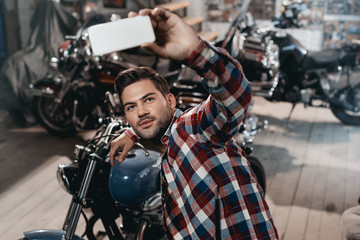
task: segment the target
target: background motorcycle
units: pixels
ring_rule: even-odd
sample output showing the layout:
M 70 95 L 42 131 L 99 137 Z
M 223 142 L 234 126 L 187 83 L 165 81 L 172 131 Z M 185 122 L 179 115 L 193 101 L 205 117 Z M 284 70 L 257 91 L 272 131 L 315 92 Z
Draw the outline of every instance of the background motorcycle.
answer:
M 360 125 L 360 83 L 359 79 L 360 69 L 359 59 L 360 55 L 360 44 L 355 42 L 349 43 L 338 49 L 330 49 L 319 52 L 309 52 L 295 39 L 290 35 L 282 30 L 271 27 L 260 28 L 255 25 L 249 12 L 246 18 L 235 20 L 223 44 L 242 64 L 246 76 L 251 82 L 254 95 L 261 96 L 271 101 L 286 101 L 294 104 L 288 118 L 288 122 L 296 103 L 302 102 L 307 106 L 329 106 L 334 115 L 345 124 Z M 320 100 L 321 104 L 316 104 L 316 100 Z
M 302 102 L 307 106 L 314 106 L 329 107 L 334 115 L 343 123 L 353 125 L 360 125 L 360 66 L 359 62 L 360 54 L 360 44 L 355 42 L 346 44 L 342 47 L 337 49 L 327 49 L 320 52 L 312 52 L 308 51 L 296 40 L 288 34 L 282 34 L 276 30 L 274 31 L 268 31 L 267 34 L 279 47 L 279 57 L 280 61 L 279 78 L 278 84 L 273 90 L 269 91 L 270 95 L 266 98 L 272 101 L 284 101 L 293 103 L 292 112 L 297 102 Z M 320 99 L 320 104 L 315 101 Z
M 115 53 L 102 56 L 94 56 L 91 51 L 91 47 L 89 43 L 86 30 L 89 26 L 107 21 L 103 15 L 95 15 L 79 31 L 78 36 L 67 36 L 67 41 L 60 45 L 58 51 L 58 58 L 53 57 L 50 62 L 50 66 L 54 69 L 54 73 L 30 86 L 34 95 L 33 102 L 33 111 L 39 123 L 52 134 L 62 136 L 69 136 L 75 134 L 77 129 L 93 129 L 98 126 L 97 119 L 100 117 L 105 117 L 104 110 L 106 107 L 104 103 L 104 95 L 106 91 L 113 91 L 114 81 L 119 71 L 129 68 L 131 64 L 127 62 L 119 60 L 119 55 Z
M 110 166 L 108 154 L 110 149 L 110 141 L 128 126 L 119 118 L 112 113 L 119 111 L 116 107 L 116 96 L 107 93 L 106 101 L 111 110 L 111 117 L 105 119 L 93 138 L 84 146 L 77 145 L 75 149 L 76 158 L 72 164 L 61 164 L 58 168 L 57 175 L 59 183 L 67 192 L 73 196 L 62 229 L 58 230 L 43 229 L 24 232 L 25 239 L 82 239 L 74 234 L 81 214 L 86 220 L 86 231 L 81 237 L 85 236 L 91 240 L 96 239 L 97 234 L 94 233 L 94 227 L 98 220 L 101 220 L 109 239 L 163 239 L 164 235 L 163 228 L 163 221 L 161 207 L 160 178 L 160 170 L 156 162 L 161 153 L 149 143 L 143 146 L 139 144 L 129 152 L 125 160 L 120 164 L 116 161 L 114 167 Z M 261 163 L 253 156 L 248 159 L 258 179 L 264 179 L 263 170 Z M 88 219 L 84 211 L 87 208 L 91 210 L 91 217 Z M 264 190 L 265 186 L 261 185 Z

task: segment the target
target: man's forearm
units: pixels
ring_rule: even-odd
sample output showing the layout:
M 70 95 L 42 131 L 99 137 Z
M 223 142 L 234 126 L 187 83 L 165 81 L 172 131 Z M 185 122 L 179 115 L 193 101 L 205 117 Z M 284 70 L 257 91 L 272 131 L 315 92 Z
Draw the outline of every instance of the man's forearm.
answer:
M 195 51 L 186 59 L 186 64 L 195 70 L 199 75 L 203 77 L 203 83 L 215 100 L 219 102 L 228 110 L 234 113 L 244 110 L 250 105 L 252 93 L 250 85 L 243 73 L 243 70 L 239 62 L 233 58 L 223 49 L 215 47 L 208 42 L 202 41 Z

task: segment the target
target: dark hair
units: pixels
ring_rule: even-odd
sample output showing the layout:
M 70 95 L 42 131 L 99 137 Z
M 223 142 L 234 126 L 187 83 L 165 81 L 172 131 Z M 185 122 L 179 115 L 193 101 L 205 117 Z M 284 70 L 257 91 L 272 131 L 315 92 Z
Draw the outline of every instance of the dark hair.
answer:
M 156 71 L 149 67 L 137 67 L 133 68 L 130 68 L 119 73 L 115 80 L 115 89 L 117 92 L 119 96 L 121 105 L 123 105 L 122 99 L 121 98 L 123 90 L 128 86 L 139 81 L 147 79 L 151 80 L 155 86 L 157 90 L 159 90 L 164 97 L 166 97 L 170 92 L 167 81 L 166 81 L 164 77 L 157 73 Z

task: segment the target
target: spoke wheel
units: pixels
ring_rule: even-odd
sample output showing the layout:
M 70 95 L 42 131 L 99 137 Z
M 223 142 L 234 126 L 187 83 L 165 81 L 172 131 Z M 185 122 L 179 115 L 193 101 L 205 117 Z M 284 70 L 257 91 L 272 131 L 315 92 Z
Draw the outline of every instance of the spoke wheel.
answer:
M 64 136 L 62 137 L 73 136 L 76 132 L 75 127 L 72 120 L 73 110 L 73 101 L 69 96 L 67 99 L 66 95 L 62 102 L 58 103 L 54 101 L 54 98 L 42 97 L 34 97 L 33 103 L 33 107 L 35 115 L 40 124 L 50 133 L 57 136 Z
M 336 103 L 330 103 L 330 108 L 333 114 L 342 122 L 346 124 L 359 126 L 360 124 L 360 86 L 359 83 L 356 87 L 352 88 L 344 88 L 338 91 L 333 98 Z M 349 110 L 352 109 L 354 110 Z

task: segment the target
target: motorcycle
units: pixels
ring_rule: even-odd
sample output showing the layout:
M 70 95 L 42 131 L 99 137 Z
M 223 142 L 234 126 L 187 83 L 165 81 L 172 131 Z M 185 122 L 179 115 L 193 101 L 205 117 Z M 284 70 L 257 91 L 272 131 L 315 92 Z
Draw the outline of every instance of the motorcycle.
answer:
M 156 160 L 160 157 L 160 152 L 155 148 L 151 147 L 151 143 L 142 145 L 138 143 L 128 154 L 126 158 L 121 164 L 116 161 L 112 168 L 109 161 L 110 141 L 117 136 L 129 126 L 117 114 L 116 94 L 112 94 L 108 92 L 105 99 L 111 116 L 103 120 L 101 126 L 85 146 L 76 145 L 75 150 L 76 159 L 70 164 L 59 164 L 57 172 L 57 176 L 59 183 L 65 191 L 73 196 L 61 230 L 42 229 L 24 232 L 25 240 L 38 239 L 81 239 L 86 235 L 87 239 L 92 240 L 96 239 L 97 234 L 94 233 L 94 226 L 100 219 L 109 239 L 140 239 L 164 239 L 163 220 L 161 206 L 162 199 L 160 189 L 160 170 Z M 255 158 L 247 158 L 253 168 L 257 178 L 261 177 L 265 180 L 263 173 L 262 164 Z M 85 218 L 86 228 L 85 233 L 81 236 L 74 234 L 81 215 Z M 84 209 L 90 209 L 92 214 L 90 218 L 84 213 Z M 121 218 L 121 224 L 116 222 Z M 262 185 L 264 191 L 266 186 Z
M 334 115 L 343 123 L 353 125 L 360 125 L 360 83 L 358 75 L 360 71 L 360 44 L 356 41 L 349 43 L 338 49 L 327 49 L 320 52 L 311 52 L 307 50 L 295 39 L 291 35 L 280 29 L 272 27 L 257 27 L 248 13 L 246 18 L 234 21 L 223 44 L 242 64 L 246 77 L 250 80 L 254 95 L 261 96 L 271 101 L 283 101 L 293 103 L 287 122 L 289 123 L 292 111 L 298 102 L 302 102 L 307 106 L 329 107 Z M 321 100 L 320 104 L 315 100 Z
M 279 57 L 280 61 L 279 78 L 278 84 L 267 98 L 271 101 L 284 101 L 293 103 L 292 109 L 288 118 L 288 122 L 294 108 L 298 102 L 303 102 L 305 106 L 330 107 L 332 112 L 342 123 L 352 125 L 360 125 L 360 83 L 359 79 L 360 67 L 360 44 L 355 42 L 349 43 L 338 49 L 327 49 L 320 52 L 312 52 L 308 51 L 296 40 L 288 34 L 281 34 L 277 31 L 266 32 L 280 48 Z M 316 104 L 316 100 L 320 100 L 320 104 Z
M 164 234 L 162 230 L 161 199 L 160 188 L 159 168 L 156 163 L 160 155 L 158 151 L 145 148 L 139 143 L 129 152 L 125 160 L 121 164 L 117 162 L 111 167 L 108 154 L 111 140 L 117 136 L 129 126 L 119 117 L 115 117 L 115 112 L 113 95 L 109 91 L 106 95 L 106 105 L 111 107 L 111 116 L 103 119 L 101 126 L 85 146 L 75 145 L 75 159 L 72 164 L 59 164 L 57 172 L 57 176 L 59 183 L 65 191 L 73 196 L 63 226 L 61 230 L 37 230 L 24 232 L 25 239 L 81 239 L 86 235 L 88 239 L 96 239 L 93 229 L 95 224 L 99 219 L 103 223 L 107 236 L 111 239 L 160 239 Z M 81 215 L 86 219 L 86 230 L 83 236 L 74 235 Z M 87 208 L 91 209 L 92 215 L 89 220 L 83 210 Z M 119 217 L 123 218 L 121 226 L 117 225 L 116 221 Z
M 97 119 L 105 116 L 104 113 L 104 92 L 113 90 L 114 81 L 119 71 L 129 68 L 131 65 L 124 61 L 118 61 L 119 57 L 116 53 L 100 56 L 94 56 L 91 51 L 91 47 L 88 39 L 87 28 L 92 25 L 105 22 L 105 17 L 101 15 L 96 15 L 78 31 L 78 36 L 66 36 L 66 41 L 58 47 L 58 58 L 55 57 L 51 58 L 49 65 L 53 69 L 53 73 L 29 86 L 34 97 L 32 103 L 34 114 L 39 122 L 49 133 L 60 136 L 70 136 L 74 134 L 80 129 L 94 129 L 98 127 Z

